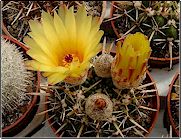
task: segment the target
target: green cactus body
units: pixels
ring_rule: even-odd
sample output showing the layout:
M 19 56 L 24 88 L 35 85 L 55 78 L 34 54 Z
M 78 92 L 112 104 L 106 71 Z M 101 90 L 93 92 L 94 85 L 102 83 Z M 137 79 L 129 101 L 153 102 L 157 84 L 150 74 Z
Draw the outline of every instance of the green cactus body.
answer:
M 159 15 L 155 16 L 155 19 L 159 27 L 160 25 L 160 27 L 164 26 L 165 22 L 165 18 L 162 16 L 160 15 L 158 16 Z
M 180 8 L 177 2 L 175 1 L 133 1 L 133 5 L 124 8 L 120 6 L 122 2 L 117 2 L 113 3 L 120 8 L 114 8 L 116 9 L 113 14 L 116 16 L 123 14 L 124 15 L 116 19 L 114 24 L 119 33 L 120 37 L 125 36 L 130 33 L 142 32 L 143 33 L 150 39 L 151 43 L 151 47 L 153 51 L 151 55 L 151 56 L 156 57 L 162 57 L 160 58 L 170 57 L 169 54 L 170 53 L 169 46 L 170 42 L 167 38 L 173 38 L 172 43 L 173 44 L 172 51 L 172 57 L 176 57 L 179 56 L 179 14 Z
M 1 85 L 2 93 L 1 91 L 2 103 L 2 115 L 5 117 L 2 119 L 9 118 L 7 117 L 9 114 L 13 114 L 19 107 L 24 105 L 24 101 L 30 101 L 30 96 L 26 95 L 25 92 L 27 91 L 26 87 L 32 83 L 30 79 L 30 74 L 26 69 L 24 65 L 24 60 L 23 56 L 16 47 L 16 46 L 7 42 L 3 39 L 2 38 L 1 45 L 1 62 L 2 66 L 1 73 Z M 16 115 L 13 117 L 16 118 Z M 7 122 L 5 123 L 9 123 L 11 122 Z

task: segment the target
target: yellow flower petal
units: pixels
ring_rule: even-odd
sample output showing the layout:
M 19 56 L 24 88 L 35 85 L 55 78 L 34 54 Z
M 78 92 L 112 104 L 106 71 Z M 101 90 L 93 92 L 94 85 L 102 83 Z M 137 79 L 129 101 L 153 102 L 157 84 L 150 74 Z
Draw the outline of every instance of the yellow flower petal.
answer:
M 35 59 L 44 64 L 48 64 L 49 65 L 54 66 L 54 65 L 50 58 L 48 57 L 47 56 L 37 44 L 35 41 L 27 36 L 24 38 L 24 43 L 26 43 L 31 49 L 27 51 L 28 56 L 29 55 L 34 59 Z
M 67 9 L 66 5 L 62 5 L 59 7 L 58 14 L 59 16 L 63 22 L 64 24 L 66 12 L 69 10 Z
M 65 79 L 67 75 L 66 75 L 62 73 L 54 73 L 50 75 L 49 75 L 48 79 L 48 83 L 52 85 L 59 83 L 59 82 L 64 80 Z
M 74 13 L 73 9 L 74 7 L 72 6 L 68 11 L 67 13 L 66 11 L 65 20 L 65 27 L 67 31 L 69 34 L 68 38 L 69 40 L 70 49 L 69 47 L 69 49 L 74 52 L 76 47 L 76 25 Z M 75 47 L 71 47 L 70 46 L 74 46 Z
M 68 69 L 64 67 L 61 66 L 57 67 L 53 66 L 55 67 L 47 65 L 46 65 L 39 62 L 35 60 L 29 60 L 25 62 L 25 64 L 28 68 L 32 68 L 37 71 L 48 72 L 56 72 L 60 73 L 58 72 L 62 73 L 66 73 L 66 72 Z
M 58 36 L 57 36 L 59 40 L 59 41 L 63 47 L 67 47 L 66 46 L 67 44 L 63 41 L 66 41 L 68 37 L 68 33 L 65 27 L 63 22 L 59 16 L 58 16 L 56 12 L 54 12 L 54 24 L 56 32 Z M 57 47 L 57 49 L 61 49 L 62 47 Z
M 55 73 L 51 72 L 43 72 L 42 74 L 44 77 L 48 77 L 52 75 L 53 74 Z
M 57 45 L 59 40 L 58 41 L 58 36 L 54 27 L 55 26 L 52 26 L 54 23 L 53 17 L 48 13 L 47 13 L 44 11 L 43 11 L 41 16 L 42 18 L 42 25 L 45 36 L 50 43 L 56 45 Z M 55 46 L 51 48 L 54 49 L 54 47 L 56 51 L 56 47 Z
M 31 31 L 35 33 L 35 34 L 38 33 L 38 35 L 44 35 L 44 32 L 40 22 L 37 20 L 29 20 L 29 23 Z

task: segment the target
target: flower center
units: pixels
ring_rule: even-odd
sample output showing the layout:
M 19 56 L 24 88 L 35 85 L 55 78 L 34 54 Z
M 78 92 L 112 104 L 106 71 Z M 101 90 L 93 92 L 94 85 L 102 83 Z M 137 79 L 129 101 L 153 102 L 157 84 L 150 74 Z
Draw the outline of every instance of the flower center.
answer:
M 69 67 L 72 63 L 79 65 L 80 62 L 78 56 L 77 56 L 74 54 L 68 54 L 64 56 L 61 62 L 61 65 L 65 67 Z
M 73 59 L 73 56 L 71 54 L 67 54 L 64 59 L 67 63 L 71 63 Z
M 106 107 L 106 103 L 104 99 L 102 98 L 97 99 L 95 102 L 95 106 L 96 104 L 97 108 L 102 109 L 100 110 L 104 109 L 105 105 Z

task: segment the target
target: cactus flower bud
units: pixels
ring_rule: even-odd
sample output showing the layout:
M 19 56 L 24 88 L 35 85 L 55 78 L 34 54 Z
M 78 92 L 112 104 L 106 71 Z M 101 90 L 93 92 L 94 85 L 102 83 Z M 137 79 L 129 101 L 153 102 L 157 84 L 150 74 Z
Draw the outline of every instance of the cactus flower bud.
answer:
M 113 83 L 116 87 L 120 89 L 125 88 L 131 88 L 139 86 L 139 85 L 143 80 L 147 67 L 147 62 L 149 58 L 151 51 L 150 44 L 146 36 L 139 32 L 135 34 L 129 34 L 124 41 L 122 47 L 121 46 L 121 41 L 117 42 L 116 51 L 116 55 L 112 63 L 111 68 L 111 74 L 113 82 Z

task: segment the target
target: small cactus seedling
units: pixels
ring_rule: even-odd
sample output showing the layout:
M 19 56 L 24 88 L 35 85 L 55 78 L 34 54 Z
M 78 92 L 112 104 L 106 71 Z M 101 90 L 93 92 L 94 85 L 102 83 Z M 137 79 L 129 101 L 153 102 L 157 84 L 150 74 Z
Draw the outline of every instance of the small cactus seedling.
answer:
M 2 65 L 1 74 L 1 86 L 2 92 L 1 90 L 2 104 L 2 109 L 3 121 L 5 120 L 8 121 L 8 116 L 9 114 L 13 114 L 19 107 L 24 105 L 25 103 L 25 101 L 29 101 L 31 97 L 25 94 L 27 90 L 26 87 L 32 83 L 30 79 L 31 75 L 26 69 L 24 65 L 24 59 L 22 53 L 20 52 L 19 51 L 15 45 L 11 44 L 3 39 L 1 39 L 1 67 Z M 13 119 L 17 118 L 15 116 L 17 115 L 13 115 L 14 117 Z M 6 124 L 3 122 L 4 126 L 4 128 Z M 5 122 L 8 124 L 11 122 Z M 9 121 L 12 121 L 11 118 Z M 12 120 L 15 121 L 17 120 Z
M 94 63 L 94 69 L 97 75 L 101 77 L 106 78 L 111 77 L 111 64 L 113 60 L 113 56 L 111 55 L 110 54 L 110 50 L 111 50 L 113 46 L 113 42 L 111 45 L 108 51 L 106 49 L 106 38 L 104 38 L 102 53 L 101 55 L 97 56 L 96 57 L 94 60 L 93 65 Z
M 89 96 L 86 102 L 85 109 L 86 114 L 91 118 L 94 120 L 105 120 L 111 117 L 112 116 L 113 108 L 113 104 L 111 100 L 110 101 L 109 97 L 104 94 L 100 93 L 96 93 L 96 94 Z
M 171 58 L 170 65 L 170 69 L 172 66 L 172 58 L 174 57 L 178 57 L 179 55 L 179 21 L 180 9 L 179 4 L 175 1 L 136 1 L 130 2 L 132 1 L 122 2 L 116 1 L 113 6 L 116 10 L 113 13 L 113 18 L 109 19 L 111 20 L 115 20 L 114 25 L 112 21 L 112 24 L 115 26 L 118 33 L 118 37 L 120 38 L 124 38 L 127 34 L 132 33 L 141 32 L 147 36 L 148 36 L 152 50 L 152 54 L 151 55 L 152 57 L 163 58 Z

